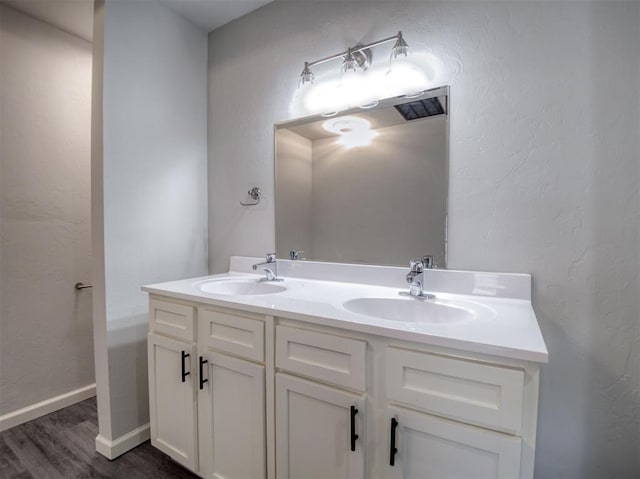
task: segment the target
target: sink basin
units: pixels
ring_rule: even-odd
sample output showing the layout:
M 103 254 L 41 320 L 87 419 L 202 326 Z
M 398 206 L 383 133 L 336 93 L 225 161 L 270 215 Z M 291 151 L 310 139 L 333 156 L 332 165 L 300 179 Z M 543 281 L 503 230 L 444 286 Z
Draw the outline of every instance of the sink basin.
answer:
M 374 298 L 369 297 L 350 300 L 343 303 L 343 307 L 347 310 L 354 313 L 392 321 L 422 323 L 451 323 L 472 320 L 478 316 L 473 304 L 462 302 L 452 302 L 441 300 L 422 300 L 408 297 L 388 298 Z
M 207 293 L 225 295 L 260 295 L 278 293 L 286 290 L 286 288 L 280 284 L 260 281 L 252 278 L 248 279 L 228 279 L 207 281 L 198 285 L 200 290 Z

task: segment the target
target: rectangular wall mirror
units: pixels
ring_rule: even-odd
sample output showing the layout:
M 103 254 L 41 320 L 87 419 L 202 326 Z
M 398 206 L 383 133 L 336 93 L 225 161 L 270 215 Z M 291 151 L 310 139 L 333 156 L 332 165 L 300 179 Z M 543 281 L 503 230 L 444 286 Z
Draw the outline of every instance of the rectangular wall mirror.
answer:
M 446 266 L 449 127 L 449 87 L 441 87 L 424 93 L 417 98 L 396 98 L 384 101 L 374 108 L 353 110 L 330 117 L 315 116 L 279 123 L 275 128 L 276 199 L 275 204 L 276 252 L 278 258 L 289 258 L 290 250 L 303 250 L 301 258 L 317 261 L 404 266 L 412 259 L 433 255 L 438 266 Z

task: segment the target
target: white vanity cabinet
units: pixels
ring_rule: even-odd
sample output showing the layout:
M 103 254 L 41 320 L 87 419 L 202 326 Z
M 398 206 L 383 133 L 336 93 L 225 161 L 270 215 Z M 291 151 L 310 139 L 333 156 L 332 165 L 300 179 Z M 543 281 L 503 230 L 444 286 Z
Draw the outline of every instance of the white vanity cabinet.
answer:
M 406 478 L 435 479 L 485 477 L 505 478 L 532 478 L 537 398 L 537 366 L 520 364 L 516 361 L 495 362 L 476 355 L 461 355 L 409 342 L 391 341 L 385 338 L 283 320 L 276 327 L 275 355 L 276 361 L 276 469 L 278 478 L 316 477 L 321 478 L 354 478 L 369 477 L 395 479 Z M 352 452 L 350 442 L 351 434 L 359 435 Z M 350 422 L 350 411 L 358 410 L 355 423 Z
M 362 421 L 365 405 L 363 396 L 277 372 L 276 379 L 276 419 L 277 477 L 290 479 L 303 478 L 356 478 L 364 479 L 364 463 L 365 459 Z
M 199 474 L 208 479 L 257 479 L 266 477 L 265 418 L 264 322 L 258 315 L 240 314 L 208 307 L 198 307 L 198 446 L 200 462 Z
M 386 349 L 385 370 L 388 405 L 386 409 L 389 422 L 389 461 L 387 478 L 444 478 L 477 477 L 512 478 L 521 476 L 522 426 L 525 370 L 467 359 L 390 347 Z
M 152 444 L 204 478 L 221 479 L 267 478 L 272 479 L 329 478 L 430 479 L 486 477 L 531 479 L 533 475 L 537 413 L 539 363 L 451 349 L 349 329 L 349 323 L 322 324 L 322 319 L 288 318 L 236 309 L 152 295 L 150 304 L 149 369 Z
M 276 329 L 276 366 L 280 372 L 276 374 L 275 388 L 276 446 L 276 469 L 278 478 L 294 479 L 301 478 L 364 479 L 366 438 L 365 430 L 366 370 L 366 345 L 364 341 L 308 330 L 278 325 Z
M 264 339 L 264 325 L 259 316 L 247 314 L 237 315 L 230 311 L 152 297 L 150 301 L 150 330 L 148 341 L 151 443 L 184 466 L 205 478 L 218 479 L 257 479 L 266 477 L 266 451 Z
M 195 310 L 194 306 L 158 299 L 151 299 L 149 308 L 150 330 L 148 337 L 148 358 L 150 409 L 150 431 L 152 444 L 181 464 L 193 470 L 197 467 L 196 435 L 195 368 L 196 346 L 194 340 L 194 330 Z

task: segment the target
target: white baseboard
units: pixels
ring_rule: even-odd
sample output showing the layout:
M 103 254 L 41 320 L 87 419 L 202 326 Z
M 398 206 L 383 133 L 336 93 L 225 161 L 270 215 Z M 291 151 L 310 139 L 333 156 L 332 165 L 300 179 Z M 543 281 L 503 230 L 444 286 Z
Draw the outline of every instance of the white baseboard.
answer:
M 150 425 L 147 423 L 113 440 L 110 440 L 101 435 L 97 436 L 95 441 L 96 451 L 111 460 L 123 454 L 144 442 L 150 438 Z
M 92 397 L 96 396 L 96 385 L 94 383 L 89 385 L 31 405 L 4 415 L 0 416 L 0 431 L 2 431 L 51 413 L 63 408 Z

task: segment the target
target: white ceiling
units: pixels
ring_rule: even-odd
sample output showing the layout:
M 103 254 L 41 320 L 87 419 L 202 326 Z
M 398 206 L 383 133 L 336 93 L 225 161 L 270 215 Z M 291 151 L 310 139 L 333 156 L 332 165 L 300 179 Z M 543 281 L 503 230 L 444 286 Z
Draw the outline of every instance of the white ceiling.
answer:
M 93 40 L 93 0 L 0 0 L 1 2 L 40 20 L 44 21 L 73 34 L 89 41 Z M 272 0 L 117 0 L 121 1 L 159 1 L 207 32 L 215 29 L 270 2 Z
M 256 9 L 271 2 L 273 0 L 159 0 L 184 17 L 201 28 L 208 32 L 214 30 L 219 27 Z
M 92 42 L 93 38 L 93 0 L 2 0 L 2 3 L 8 5 L 33 17 L 53 25 L 67 32 Z

